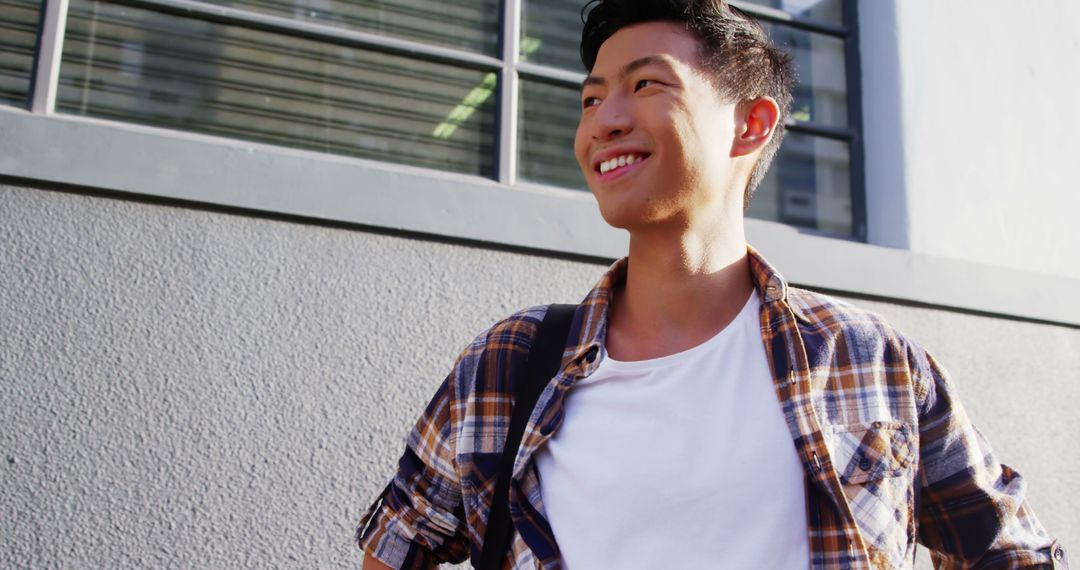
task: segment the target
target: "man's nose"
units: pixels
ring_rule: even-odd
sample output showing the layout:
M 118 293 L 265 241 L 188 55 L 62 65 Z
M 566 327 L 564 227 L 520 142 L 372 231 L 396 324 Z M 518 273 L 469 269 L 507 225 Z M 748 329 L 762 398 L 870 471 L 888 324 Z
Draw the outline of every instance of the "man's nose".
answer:
M 630 132 L 633 128 L 632 118 L 623 101 L 618 98 L 610 98 L 601 102 L 595 113 L 595 121 L 593 126 L 594 138 L 601 140 L 616 138 Z

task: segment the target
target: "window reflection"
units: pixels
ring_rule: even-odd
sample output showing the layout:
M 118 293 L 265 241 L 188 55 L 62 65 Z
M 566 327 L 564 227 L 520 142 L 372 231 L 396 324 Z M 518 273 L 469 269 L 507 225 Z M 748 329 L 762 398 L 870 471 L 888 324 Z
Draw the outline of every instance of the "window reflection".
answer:
M 844 142 L 792 132 L 788 132 L 768 174 L 756 191 L 748 215 L 760 219 L 772 220 L 838 234 L 850 234 L 853 229 L 851 199 L 850 158 L 848 144 Z
M 104 3 L 75 0 L 71 4 L 57 107 L 62 111 L 188 130 L 447 170 L 492 176 L 494 171 L 494 80 L 487 73 L 400 57 Z
M 791 117 L 795 122 L 810 122 L 839 127 L 847 126 L 848 120 L 846 73 L 846 60 L 843 40 L 821 34 L 816 34 L 781 25 L 766 24 L 765 28 L 773 41 L 787 49 L 794 59 L 798 75 L 798 81 L 793 92 L 794 99 Z
M 30 88 L 33 59 L 39 16 L 40 2 L 33 0 L 0 0 L 0 103 L 19 105 L 27 103 Z
M 519 168 L 521 179 L 573 189 L 587 190 L 583 175 L 574 157 L 573 148 L 576 128 L 580 114 L 579 91 L 572 88 L 551 85 L 542 82 L 525 80 L 521 82 L 521 96 L 519 110 Z
M 284 17 L 357 30 L 493 55 L 497 55 L 500 17 L 500 0 L 333 0 L 215 0 L 216 4 Z
M 579 48 L 583 24 L 581 18 L 581 11 L 585 0 L 524 0 L 522 20 L 522 60 L 578 72 L 585 73 L 584 67 L 581 62 Z

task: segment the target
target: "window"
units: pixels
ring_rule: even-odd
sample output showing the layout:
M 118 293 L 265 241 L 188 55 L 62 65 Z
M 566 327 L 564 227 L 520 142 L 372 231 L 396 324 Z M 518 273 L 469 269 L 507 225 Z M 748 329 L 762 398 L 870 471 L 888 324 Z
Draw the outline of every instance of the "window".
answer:
M 467 174 L 497 180 L 510 188 L 529 183 L 584 191 L 585 184 L 572 154 L 572 142 L 579 113 L 578 90 L 584 74 L 578 56 L 582 0 L 219 0 L 215 2 L 191 0 L 69 0 L 56 100 L 56 112 L 138 123 Z M 837 235 L 864 238 L 857 94 L 848 89 L 857 77 L 853 0 L 756 0 L 731 3 L 763 21 L 772 37 L 793 52 L 801 76 L 787 140 L 752 204 L 750 215 Z M 39 3 L 28 0 L 0 0 L 0 103 L 15 105 L 27 104 Z
M 794 57 L 799 76 L 787 135 L 769 174 L 758 189 L 749 212 L 750 216 L 818 230 L 828 234 L 850 235 L 863 239 L 865 232 L 862 192 L 859 128 L 860 121 L 858 93 L 849 91 L 849 86 L 858 85 L 854 71 L 857 61 L 852 25 L 845 27 L 845 23 L 854 21 L 855 2 L 834 0 L 757 0 L 745 6 L 748 11 L 767 4 L 785 10 L 782 15 L 763 11 L 760 16 L 772 40 L 786 47 Z
M 57 102 L 59 111 L 142 123 L 486 176 L 494 176 L 494 75 L 489 72 L 257 29 L 91 0 L 71 0 Z
M 41 2 L 36 0 L 0 0 L 0 104 L 26 105 L 30 90 L 30 81 Z

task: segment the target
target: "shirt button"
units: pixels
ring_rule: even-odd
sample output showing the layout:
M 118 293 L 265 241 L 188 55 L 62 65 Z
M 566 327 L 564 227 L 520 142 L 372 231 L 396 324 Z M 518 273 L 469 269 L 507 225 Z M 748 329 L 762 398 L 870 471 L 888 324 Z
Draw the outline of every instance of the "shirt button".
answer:
M 590 347 L 585 356 L 586 362 L 591 364 L 596 360 L 599 350 L 597 346 Z
M 1054 555 L 1055 560 L 1060 561 L 1058 562 L 1063 562 L 1065 557 L 1065 552 L 1063 548 L 1059 547 L 1054 551 L 1053 557 Z
M 871 462 L 865 456 L 861 458 L 859 465 L 860 469 L 865 471 L 869 470 L 871 466 Z

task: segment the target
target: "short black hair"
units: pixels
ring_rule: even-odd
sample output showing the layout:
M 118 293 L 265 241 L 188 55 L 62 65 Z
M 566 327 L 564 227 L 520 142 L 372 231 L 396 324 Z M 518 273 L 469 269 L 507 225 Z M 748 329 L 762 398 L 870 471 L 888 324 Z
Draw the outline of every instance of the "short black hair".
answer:
M 791 55 L 773 43 L 761 25 L 743 12 L 728 5 L 725 0 L 590 0 L 582 10 L 583 29 L 580 49 L 582 64 L 591 72 L 602 44 L 620 29 L 637 23 L 663 21 L 681 24 L 700 41 L 701 65 L 712 74 L 713 82 L 722 97 L 736 103 L 767 95 L 776 101 L 780 109 L 780 116 L 771 140 L 764 149 L 752 173 L 744 194 L 744 208 L 748 208 L 751 196 L 764 177 L 782 141 L 792 101 L 792 91 L 795 81 L 795 71 Z

